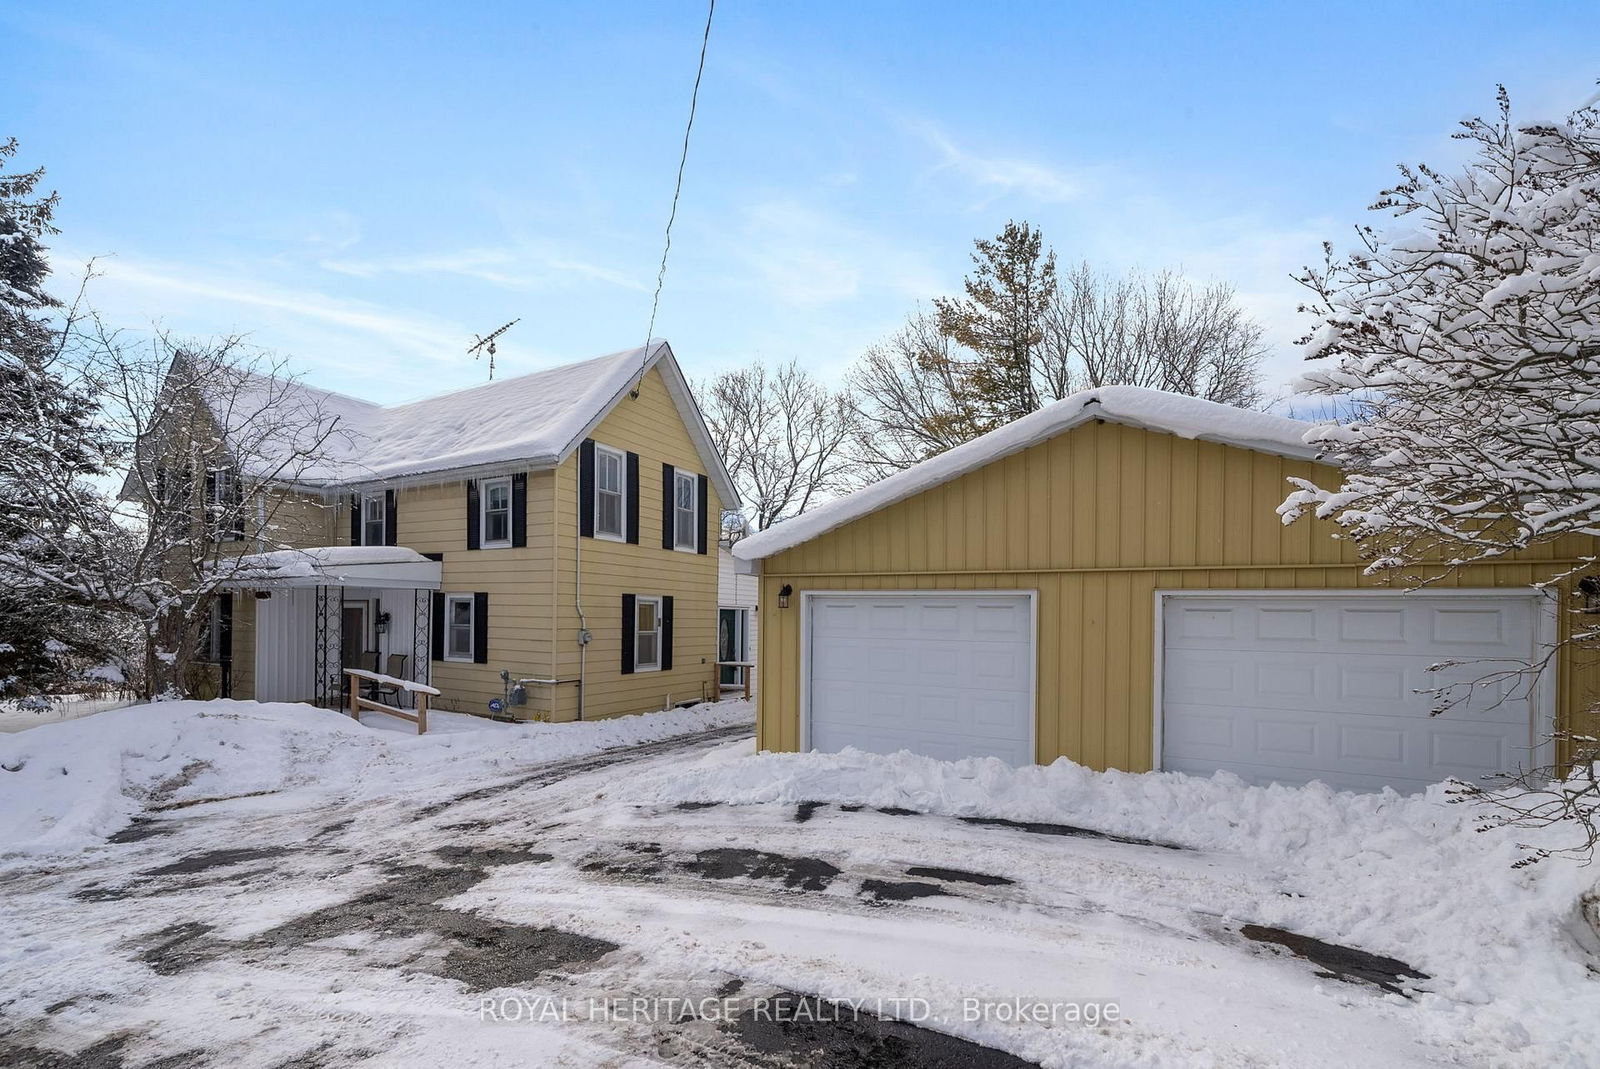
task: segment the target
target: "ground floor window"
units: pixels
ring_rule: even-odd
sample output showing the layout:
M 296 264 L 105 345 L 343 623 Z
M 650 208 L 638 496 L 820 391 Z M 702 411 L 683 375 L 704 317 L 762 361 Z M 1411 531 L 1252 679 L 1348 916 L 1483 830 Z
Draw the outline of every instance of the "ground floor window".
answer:
M 635 671 L 659 670 L 661 666 L 661 598 L 653 596 L 637 596 L 635 603 L 635 624 L 634 631 L 635 653 L 634 663 Z
M 474 661 L 474 599 L 472 594 L 459 595 L 448 595 L 445 600 L 445 614 L 446 626 L 444 655 L 447 661 Z

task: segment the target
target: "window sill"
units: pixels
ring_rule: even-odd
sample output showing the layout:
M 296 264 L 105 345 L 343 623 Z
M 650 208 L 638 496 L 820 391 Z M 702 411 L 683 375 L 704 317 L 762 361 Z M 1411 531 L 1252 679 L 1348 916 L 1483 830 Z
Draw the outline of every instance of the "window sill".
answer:
M 475 663 L 471 656 L 456 656 L 446 655 L 443 659 L 445 663 L 459 663 L 470 664 Z
M 693 554 L 698 554 L 698 545 L 692 545 L 686 546 L 677 544 L 674 548 L 674 552 Z
M 513 543 L 510 541 L 498 541 L 494 542 L 481 542 L 479 548 L 484 550 L 503 549 L 513 548 Z
M 662 670 L 659 664 L 656 665 L 646 666 L 635 665 L 634 670 L 635 673 L 641 673 L 658 672 Z
M 626 540 L 625 536 L 621 534 L 602 533 L 597 531 L 594 535 L 594 539 L 625 544 Z

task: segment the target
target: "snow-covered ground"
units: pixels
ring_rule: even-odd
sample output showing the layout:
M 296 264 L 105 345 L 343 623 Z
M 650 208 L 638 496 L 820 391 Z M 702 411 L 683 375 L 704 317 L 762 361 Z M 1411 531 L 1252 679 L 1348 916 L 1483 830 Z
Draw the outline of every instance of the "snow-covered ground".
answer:
M 946 764 L 906 755 L 753 755 L 745 702 L 588 724 L 508 726 L 448 720 L 422 738 L 305 707 L 219 702 L 140 707 L 0 738 L 0 1064 L 43 1064 L 59 1049 L 115 1065 L 415 1065 L 693 1065 L 1412 1066 L 1591 1066 L 1600 1064 L 1600 996 L 1577 907 L 1600 873 L 1557 858 L 1514 871 L 1517 835 L 1473 832 L 1471 811 L 1432 794 L 1409 798 L 1247 786 L 1226 778 L 1097 774 L 1068 764 L 1015 770 L 987 761 Z M 918 1022 L 915 1029 L 843 1014 L 841 1004 Z M 823 996 L 827 1003 L 782 1003 L 789 993 Z

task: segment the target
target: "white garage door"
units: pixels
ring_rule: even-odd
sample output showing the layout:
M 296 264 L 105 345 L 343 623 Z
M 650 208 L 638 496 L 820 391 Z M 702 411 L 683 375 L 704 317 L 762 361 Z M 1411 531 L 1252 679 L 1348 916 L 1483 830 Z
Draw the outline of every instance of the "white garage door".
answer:
M 1371 594 L 1350 596 L 1170 596 L 1163 598 L 1162 767 L 1207 775 L 1224 768 L 1252 782 L 1304 783 L 1316 779 L 1340 788 L 1414 791 L 1452 775 L 1468 780 L 1531 765 L 1537 737 L 1535 702 L 1521 679 L 1478 688 L 1468 703 L 1430 717 L 1432 696 L 1417 691 L 1470 680 L 1529 659 L 1535 647 L 1540 600 L 1533 596 L 1411 595 Z M 1430 673 L 1428 666 L 1456 658 L 1472 663 Z
M 813 595 L 808 599 L 809 637 L 808 723 L 810 748 L 830 752 L 852 747 L 881 754 L 907 749 L 944 760 L 990 755 L 1017 765 L 1033 763 L 1033 616 L 1028 594 L 896 593 L 884 594 Z

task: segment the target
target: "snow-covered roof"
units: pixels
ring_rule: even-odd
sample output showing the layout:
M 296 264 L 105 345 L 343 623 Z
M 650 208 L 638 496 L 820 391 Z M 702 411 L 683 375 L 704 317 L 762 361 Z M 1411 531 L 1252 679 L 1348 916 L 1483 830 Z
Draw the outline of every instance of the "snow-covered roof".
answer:
M 760 560 L 815 538 L 831 530 L 1096 419 L 1170 433 L 1180 437 L 1217 442 L 1298 459 L 1315 459 L 1318 450 L 1304 441 L 1312 423 L 1157 390 L 1128 386 L 1110 386 L 1078 392 L 962 445 L 735 543 L 731 552 L 742 560 Z
M 393 587 L 436 589 L 440 586 L 442 568 L 441 564 L 409 548 L 374 546 L 326 546 L 281 550 L 244 555 L 227 565 L 227 579 L 222 585 L 226 588 L 260 588 L 319 585 Z
M 326 416 L 337 416 L 340 433 L 327 443 L 328 463 L 296 473 L 294 481 L 321 487 L 401 482 L 431 475 L 520 463 L 546 468 L 562 463 L 649 367 L 658 367 L 721 498 L 730 507 L 737 507 L 738 498 L 668 343 L 654 338 L 648 345 L 398 405 L 386 406 L 296 382 L 288 390 Z M 275 396 L 284 396 L 286 384 L 274 380 Z M 230 413 L 216 412 L 218 419 L 228 426 Z M 237 411 L 250 411 L 252 406 L 234 401 Z

